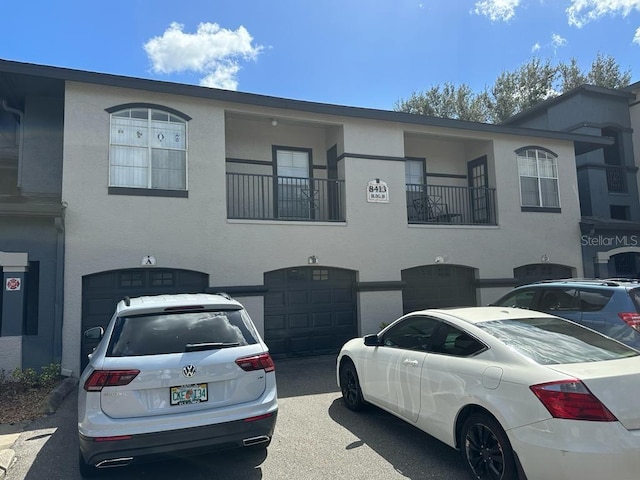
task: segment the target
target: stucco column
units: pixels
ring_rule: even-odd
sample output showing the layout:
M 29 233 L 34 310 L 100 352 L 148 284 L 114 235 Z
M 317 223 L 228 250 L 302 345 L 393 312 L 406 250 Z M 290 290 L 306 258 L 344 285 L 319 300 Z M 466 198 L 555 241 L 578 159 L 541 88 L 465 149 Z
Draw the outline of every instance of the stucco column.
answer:
M 608 263 L 609 265 L 610 256 L 608 252 L 597 252 L 595 259 L 595 277 L 600 278 L 610 278 Z
M 21 336 L 23 332 L 23 326 L 25 299 L 24 281 L 28 265 L 28 254 L 24 253 L 12 253 L 0 252 L 0 266 L 2 267 L 3 277 L 2 325 L 0 336 L 4 337 L 11 336 Z

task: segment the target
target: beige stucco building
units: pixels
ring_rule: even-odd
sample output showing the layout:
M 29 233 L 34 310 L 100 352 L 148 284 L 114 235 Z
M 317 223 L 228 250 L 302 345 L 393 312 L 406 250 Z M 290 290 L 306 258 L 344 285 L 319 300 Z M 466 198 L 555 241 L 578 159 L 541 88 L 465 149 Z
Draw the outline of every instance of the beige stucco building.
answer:
M 44 81 L 49 77 L 63 83 L 64 119 L 60 200 L 64 213 L 64 273 L 60 360 L 65 374 L 77 375 L 94 344 L 83 340 L 83 329 L 106 323 L 120 297 L 186 291 L 226 291 L 244 303 L 275 356 L 334 353 L 347 338 L 372 332 L 406 312 L 417 308 L 488 304 L 518 282 L 558 276 L 582 275 L 575 149 L 600 149 L 606 140 L 585 135 L 456 121 L 394 112 L 329 105 L 86 72 L 41 67 L 26 72 Z M 6 63 L 19 74 L 21 64 Z

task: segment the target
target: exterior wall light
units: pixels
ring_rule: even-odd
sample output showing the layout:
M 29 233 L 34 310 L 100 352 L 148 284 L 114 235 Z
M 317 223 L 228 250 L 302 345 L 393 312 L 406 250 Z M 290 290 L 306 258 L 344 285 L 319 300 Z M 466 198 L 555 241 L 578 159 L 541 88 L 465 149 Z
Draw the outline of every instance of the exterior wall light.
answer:
M 317 256 L 316 255 L 312 255 L 308 257 L 308 264 L 318 264 L 319 262 L 319 260 Z

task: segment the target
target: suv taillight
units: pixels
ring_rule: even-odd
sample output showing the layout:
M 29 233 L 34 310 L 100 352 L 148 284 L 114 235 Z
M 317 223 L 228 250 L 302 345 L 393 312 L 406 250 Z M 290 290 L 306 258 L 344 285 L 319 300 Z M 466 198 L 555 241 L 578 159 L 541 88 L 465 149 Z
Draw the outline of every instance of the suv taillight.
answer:
M 129 384 L 140 372 L 139 370 L 94 370 L 86 381 L 83 387 L 87 392 L 100 392 L 104 387 L 115 386 L 121 386 Z
M 275 370 L 275 366 L 273 361 L 269 353 L 265 353 L 253 356 L 238 358 L 235 362 L 239 367 L 246 371 L 251 371 L 263 369 L 267 372 L 271 372 Z
M 622 313 L 618 313 L 618 316 L 628 325 L 636 329 L 636 330 L 640 330 L 640 313 L 630 312 L 626 313 Z
M 581 381 L 576 380 L 560 381 L 529 386 L 533 393 L 537 396 L 553 417 L 564 419 L 609 422 L 617 421 L 616 417 L 595 397 Z

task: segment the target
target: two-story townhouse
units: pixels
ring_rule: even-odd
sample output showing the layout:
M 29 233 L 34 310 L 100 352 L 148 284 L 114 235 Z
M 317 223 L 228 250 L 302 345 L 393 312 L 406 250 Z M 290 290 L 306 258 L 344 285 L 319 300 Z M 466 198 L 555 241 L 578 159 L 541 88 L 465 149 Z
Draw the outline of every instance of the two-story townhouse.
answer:
M 576 151 L 576 158 L 581 215 L 581 232 L 580 245 L 583 256 L 583 265 L 585 276 L 603 278 L 613 277 L 636 278 L 640 275 L 640 202 L 638 182 L 638 153 L 634 153 L 634 145 L 640 145 L 638 130 L 640 122 L 636 96 L 640 89 L 637 83 L 627 88 L 618 90 L 585 85 L 576 88 L 562 95 L 543 102 L 528 110 L 509 119 L 505 124 L 603 136 L 611 140 L 611 145 L 586 152 Z
M 612 142 L 599 136 L 508 126 L 497 126 L 386 111 L 309 102 L 59 68 L 0 62 L 0 69 L 37 69 L 41 78 L 65 80 L 62 200 L 65 206 L 64 322 L 62 332 L 62 363 L 65 373 L 76 375 L 94 345 L 80 334 L 85 328 L 107 323 L 116 302 L 125 296 L 191 291 L 226 291 L 244 303 L 275 356 L 334 353 L 347 338 L 370 332 L 410 310 L 429 307 L 487 304 L 516 282 L 542 277 L 581 275 L 580 220 L 575 152 L 590 151 Z
M 62 182 L 62 145 L 64 80 L 29 75 L 30 68 L 21 67 L 18 74 L 11 68 L 0 70 L 0 269 L 2 281 L 0 292 L 0 369 L 9 375 L 15 367 L 36 368 L 61 360 L 64 211 L 61 200 Z

